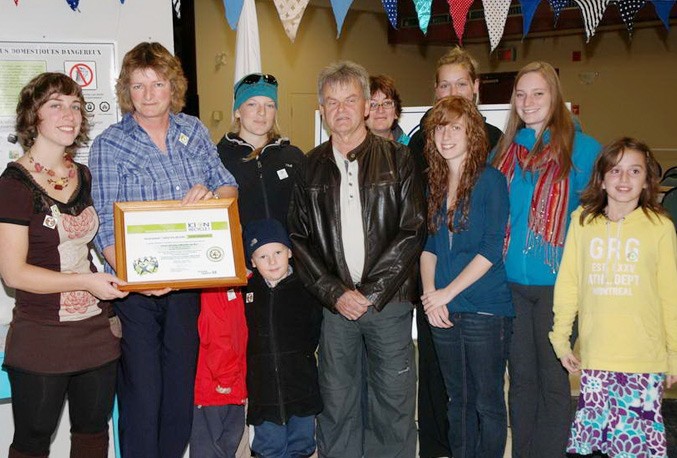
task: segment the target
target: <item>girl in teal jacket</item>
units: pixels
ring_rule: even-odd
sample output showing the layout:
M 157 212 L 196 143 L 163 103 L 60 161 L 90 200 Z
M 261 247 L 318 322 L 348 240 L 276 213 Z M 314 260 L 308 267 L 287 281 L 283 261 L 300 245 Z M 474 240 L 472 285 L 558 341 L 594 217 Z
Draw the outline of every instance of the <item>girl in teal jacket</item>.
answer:
M 492 164 L 506 176 L 509 189 L 510 213 L 504 248 L 506 270 L 516 312 L 509 358 L 510 386 L 509 398 L 514 458 L 539 456 L 551 458 L 564 457 L 570 414 L 570 387 L 567 374 L 558 361 L 547 338 L 553 322 L 553 289 L 571 212 L 578 206 L 580 192 L 588 182 L 594 161 L 601 148 L 598 142 L 578 130 L 570 113 L 566 107 L 557 73 L 549 63 L 533 62 L 521 69 L 516 78 L 511 101 L 511 109 L 504 135 L 497 146 Z

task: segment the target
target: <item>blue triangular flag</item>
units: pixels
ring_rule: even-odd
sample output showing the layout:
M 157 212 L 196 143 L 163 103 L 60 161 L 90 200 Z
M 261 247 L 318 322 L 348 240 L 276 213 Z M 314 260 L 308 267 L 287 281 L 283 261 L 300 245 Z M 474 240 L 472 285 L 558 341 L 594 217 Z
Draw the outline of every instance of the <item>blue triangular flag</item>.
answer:
M 666 29 L 669 30 L 669 19 L 670 13 L 675 3 L 675 0 L 650 0 L 654 5 L 657 14 L 663 23 Z
M 331 0 L 331 3 L 335 18 L 337 26 L 337 38 L 340 36 L 343 24 L 349 8 L 353 0 Z
M 77 11 L 78 10 L 79 0 L 67 0 L 67 2 L 70 7 L 73 11 Z
M 523 37 L 526 37 L 530 29 L 531 23 L 535 12 L 541 0 L 520 0 L 521 7 L 522 11 L 523 21 Z
M 397 0 L 382 0 L 382 4 L 387 14 L 388 19 L 391 25 L 395 29 L 397 29 Z
M 223 0 L 224 5 L 226 14 L 227 21 L 232 30 L 236 30 L 237 26 L 241 13 L 243 5 L 243 0 Z
M 567 4 L 567 0 L 548 0 L 554 14 L 554 22 L 557 23 L 561 11 Z

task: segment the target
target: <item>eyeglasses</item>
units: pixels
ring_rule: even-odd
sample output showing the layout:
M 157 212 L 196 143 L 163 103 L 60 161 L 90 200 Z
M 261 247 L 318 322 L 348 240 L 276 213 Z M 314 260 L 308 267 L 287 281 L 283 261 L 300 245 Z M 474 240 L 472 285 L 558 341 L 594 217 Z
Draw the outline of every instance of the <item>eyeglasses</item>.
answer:
M 377 111 L 379 107 L 381 107 L 385 110 L 389 110 L 394 108 L 395 104 L 395 102 L 394 101 L 390 99 L 386 99 L 380 103 L 375 101 L 370 101 L 370 110 L 373 111 Z
M 274 76 L 269 74 L 259 74 L 257 73 L 248 75 L 241 80 L 237 85 L 235 89 L 235 95 L 243 86 L 248 85 L 257 84 L 262 80 L 266 83 L 278 87 L 278 82 Z

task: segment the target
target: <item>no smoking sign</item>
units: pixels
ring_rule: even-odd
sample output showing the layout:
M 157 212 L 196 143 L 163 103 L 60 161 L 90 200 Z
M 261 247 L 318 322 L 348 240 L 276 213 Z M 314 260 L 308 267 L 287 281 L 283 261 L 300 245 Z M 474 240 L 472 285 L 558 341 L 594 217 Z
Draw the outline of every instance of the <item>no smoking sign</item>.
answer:
M 81 88 L 89 90 L 93 89 L 97 89 L 96 76 L 96 62 L 65 62 L 64 65 L 66 74 L 81 86 Z

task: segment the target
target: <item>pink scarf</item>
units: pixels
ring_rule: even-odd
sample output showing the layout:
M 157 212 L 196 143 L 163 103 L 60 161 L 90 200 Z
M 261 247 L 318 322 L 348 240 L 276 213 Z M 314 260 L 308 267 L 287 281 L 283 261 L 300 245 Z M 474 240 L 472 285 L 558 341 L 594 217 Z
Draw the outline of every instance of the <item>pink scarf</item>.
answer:
M 548 158 L 550 154 L 550 146 L 546 145 L 540 152 L 531 154 L 526 147 L 513 142 L 498 165 L 498 169 L 506 176 L 509 188 L 514 176 L 516 163 L 525 172 L 537 172 L 538 176 L 532 197 L 528 220 L 528 233 L 524 250 L 525 254 L 537 246 L 543 246 L 545 250 L 545 262 L 555 273 L 559 265 L 561 249 L 564 245 L 569 201 L 569 178 L 556 179 L 560 172 L 560 166 L 556 161 Z M 504 254 L 510 244 L 510 222 L 506 230 L 506 237 L 504 243 Z

